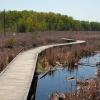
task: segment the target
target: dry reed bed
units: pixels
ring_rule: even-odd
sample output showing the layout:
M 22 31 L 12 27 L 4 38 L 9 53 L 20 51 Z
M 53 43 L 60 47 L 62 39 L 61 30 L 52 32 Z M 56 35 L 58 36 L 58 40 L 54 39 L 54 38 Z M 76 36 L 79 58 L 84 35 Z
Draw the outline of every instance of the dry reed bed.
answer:
M 69 70 L 72 69 L 73 69 L 78 66 L 79 58 L 80 60 L 83 56 L 87 56 L 91 55 L 91 52 L 92 54 L 94 50 L 92 50 L 94 49 L 86 45 L 82 45 L 83 44 L 79 45 L 76 45 L 72 46 L 74 45 L 64 46 L 55 47 L 47 49 L 39 54 L 37 65 L 37 68 L 39 68 L 38 64 L 39 66 L 40 64 L 42 68 L 43 67 L 44 70 L 49 69 L 51 67 L 53 67 L 58 64 L 58 65 L 67 66 L 68 66 Z
M 89 48 L 91 45 L 91 48 L 95 48 L 95 50 L 100 50 L 100 32 L 88 32 L 84 31 L 86 32 L 66 31 L 48 31 L 44 32 L 40 32 L 26 33 L 8 34 L 5 36 L 0 34 L 0 70 L 3 70 L 9 62 L 9 61 L 6 60 L 10 57 L 7 56 L 12 56 L 12 54 L 14 58 L 20 51 L 29 49 L 35 47 L 42 45 L 45 45 L 54 43 L 58 43 L 65 42 L 60 39 L 63 38 L 71 38 L 75 39 L 86 40 L 88 42 Z

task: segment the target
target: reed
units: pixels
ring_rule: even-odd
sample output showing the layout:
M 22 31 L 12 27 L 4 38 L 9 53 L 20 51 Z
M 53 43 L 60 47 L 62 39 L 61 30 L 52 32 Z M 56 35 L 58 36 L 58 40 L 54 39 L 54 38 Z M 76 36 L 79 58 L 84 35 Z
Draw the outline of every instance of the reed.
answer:
M 54 93 L 50 96 L 50 100 L 59 100 L 59 96 L 61 99 L 62 100 L 100 100 L 100 81 L 97 79 L 91 79 L 89 80 L 85 81 L 87 80 L 81 81 L 80 81 L 78 85 L 79 85 L 80 88 L 78 89 L 76 93 L 74 93 L 70 92 L 65 94 L 63 93 Z
M 83 32 L 77 31 L 44 31 L 46 32 L 41 32 L 25 33 L 18 33 L 18 34 L 16 33 L 15 35 L 11 34 L 6 34 L 6 37 L 1 34 L 0 35 L 0 57 L 5 53 L 6 57 L 7 56 L 7 54 L 6 52 L 8 52 L 10 48 L 11 52 L 11 55 L 17 55 L 22 49 L 25 50 L 39 46 L 44 45 L 58 43 L 63 43 L 66 42 L 61 39 L 62 38 L 70 38 L 78 40 L 78 39 L 81 40 L 86 40 L 88 45 L 87 44 L 87 48 L 91 48 L 86 50 L 85 51 L 83 55 L 87 55 L 87 52 L 90 50 L 96 51 L 100 50 L 100 32 L 93 32 L 89 31 L 91 32 L 84 31 L 86 32 L 82 31 Z M 49 63 L 50 65 L 54 66 L 56 61 L 60 61 L 60 63 L 66 64 L 67 62 L 67 56 L 66 49 L 64 48 L 68 48 L 67 52 L 68 50 L 70 53 L 70 50 L 71 46 L 68 47 L 70 48 L 66 47 L 62 48 L 63 53 L 61 54 L 59 54 L 59 47 L 58 50 L 57 50 L 56 49 L 54 54 L 51 49 L 52 54 L 49 54 L 48 53 L 48 57 L 49 55 L 52 57 L 49 57 Z M 76 53 L 75 54 L 75 56 L 79 56 L 74 58 L 77 58 L 75 59 L 81 58 L 80 54 L 79 53 L 81 53 L 82 52 L 75 51 L 73 52 L 78 52 Z M 5 62 L 6 64 L 6 61 L 4 61 L 0 60 L 0 63 Z M 46 55 L 46 59 L 48 60 L 48 58 Z M 54 61 L 52 61 L 52 59 L 53 57 Z M 75 50 L 78 49 L 79 49 L 79 47 L 77 48 Z M 56 56 L 55 54 L 55 52 L 57 54 Z M 73 50 L 75 49 L 74 48 L 73 46 Z M 81 51 L 83 52 L 85 50 Z M 5 57 L 5 56 L 2 57 L 4 57 L 3 60 Z M 81 48 L 82 48 L 81 46 L 80 49 Z M 53 54 L 55 55 L 51 55 Z M 57 53 L 56 52 L 58 52 L 58 53 Z M 63 60 L 64 59 L 66 60 Z
M 58 64 L 59 65 L 65 66 L 68 67 L 69 71 L 70 69 L 74 69 L 75 67 L 77 68 L 78 63 L 80 59 L 81 58 L 85 56 L 87 56 L 91 55 L 92 51 L 93 52 L 92 48 L 86 45 L 87 46 L 74 45 L 76 46 L 63 46 L 50 48 L 40 53 L 39 57 L 38 58 L 38 62 L 41 63 L 42 67 L 46 69 L 47 69 L 51 66 L 53 67 Z
M 0 54 L 0 72 L 12 61 L 15 56 L 15 54 L 14 54 L 10 51 L 8 52 L 7 52 Z

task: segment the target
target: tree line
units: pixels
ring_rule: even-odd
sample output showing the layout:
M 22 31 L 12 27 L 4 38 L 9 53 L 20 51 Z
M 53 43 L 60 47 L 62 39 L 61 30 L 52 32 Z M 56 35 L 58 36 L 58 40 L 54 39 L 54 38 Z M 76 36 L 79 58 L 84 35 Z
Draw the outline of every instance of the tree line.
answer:
M 50 31 L 52 30 L 57 31 L 55 30 L 60 31 L 65 31 L 63 30 L 70 31 L 100 31 L 100 23 L 98 22 L 94 22 L 84 21 L 76 20 L 71 17 L 66 15 L 62 15 L 58 13 L 48 12 L 50 13 L 38 12 L 33 11 L 29 11 L 23 10 L 25 11 L 6 11 L 5 13 L 5 17 L 4 16 L 4 11 L 0 11 L 0 32 L 3 32 L 4 30 L 4 23 L 5 23 L 5 27 L 7 32 L 26 32 L 43 31 Z M 4 17 L 5 19 L 5 20 L 4 22 Z

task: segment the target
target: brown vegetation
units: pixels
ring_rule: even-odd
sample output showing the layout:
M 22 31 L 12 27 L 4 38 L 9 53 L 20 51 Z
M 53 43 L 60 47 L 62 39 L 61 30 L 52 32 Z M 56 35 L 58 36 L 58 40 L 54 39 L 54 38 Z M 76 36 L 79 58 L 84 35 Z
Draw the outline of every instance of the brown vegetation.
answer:
M 40 53 L 39 58 L 38 56 L 38 61 L 37 63 L 41 64 L 41 65 L 44 69 L 48 69 L 50 66 L 54 67 L 56 65 L 60 65 L 68 67 L 69 70 L 71 70 L 75 68 L 77 68 L 80 57 L 81 58 L 85 56 L 87 56 L 91 55 L 91 52 L 92 54 L 94 50 L 92 50 L 94 49 L 86 45 L 82 45 L 82 44 L 80 45 L 75 45 L 71 46 L 73 45 L 66 46 L 62 46 L 50 48 Z
M 100 81 L 96 79 L 90 79 L 92 80 L 85 81 L 84 84 L 81 82 L 83 84 L 80 84 L 80 86 L 79 91 L 78 89 L 76 93 L 65 93 L 67 94 L 61 93 L 54 93 L 50 96 L 50 100 L 100 100 Z
M 96 50 L 100 50 L 100 32 L 84 32 L 68 31 L 54 31 L 56 32 L 51 31 L 48 31 L 44 32 L 40 32 L 26 33 L 8 34 L 5 36 L 1 34 L 0 37 L 0 60 L 1 58 L 0 63 L 0 70 L 3 70 L 6 66 L 13 58 L 14 57 L 21 51 L 24 50 L 42 45 L 50 44 L 55 43 L 60 43 L 65 41 L 61 40 L 61 38 L 70 38 L 75 39 L 86 40 L 88 43 L 89 47 L 90 47 Z M 10 59 L 12 59 L 8 61 L 8 58 Z

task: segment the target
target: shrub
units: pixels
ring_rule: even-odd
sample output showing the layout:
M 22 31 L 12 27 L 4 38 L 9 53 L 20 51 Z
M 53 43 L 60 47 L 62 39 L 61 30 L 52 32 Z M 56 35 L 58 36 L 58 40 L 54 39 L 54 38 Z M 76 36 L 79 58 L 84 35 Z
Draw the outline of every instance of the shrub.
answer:
M 16 40 L 14 39 L 10 39 L 5 42 L 5 47 L 8 48 L 13 48 L 15 46 L 16 42 Z

